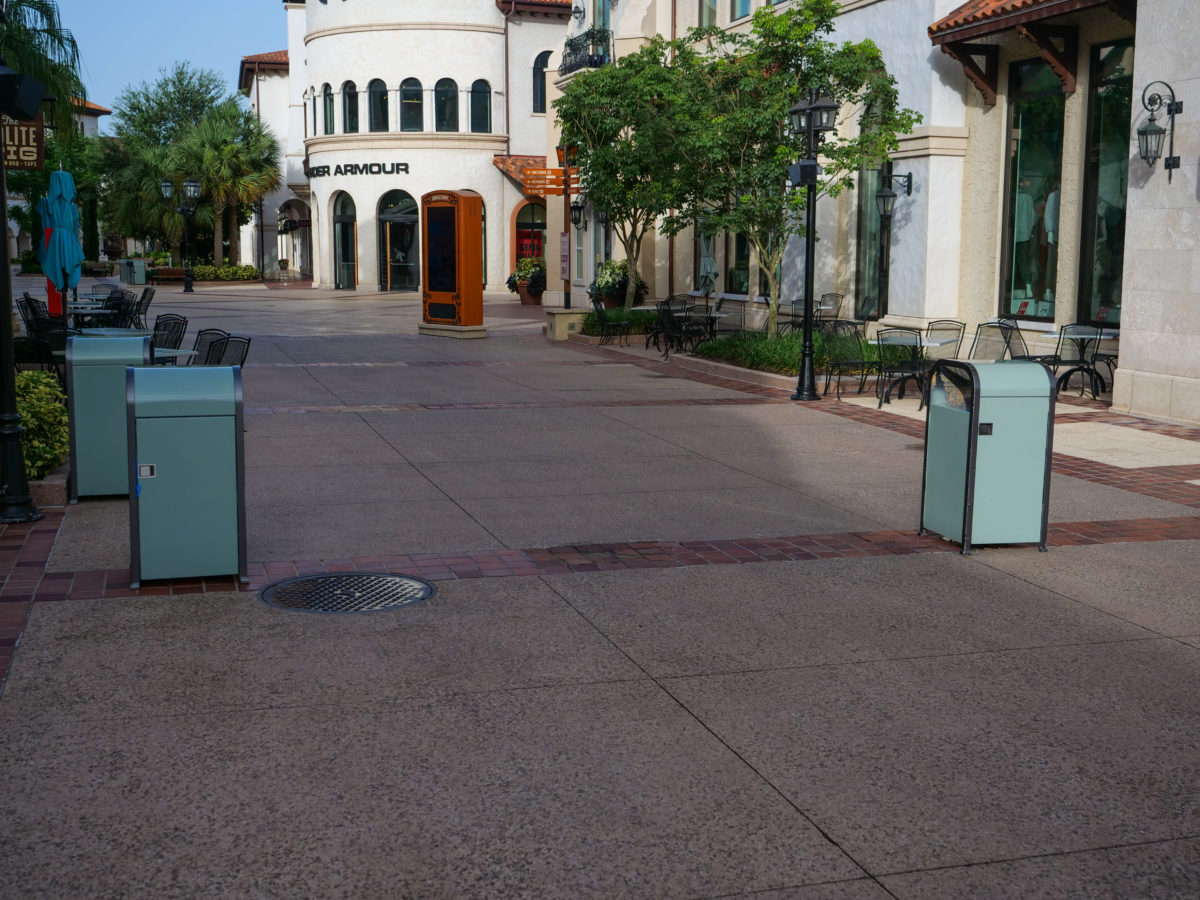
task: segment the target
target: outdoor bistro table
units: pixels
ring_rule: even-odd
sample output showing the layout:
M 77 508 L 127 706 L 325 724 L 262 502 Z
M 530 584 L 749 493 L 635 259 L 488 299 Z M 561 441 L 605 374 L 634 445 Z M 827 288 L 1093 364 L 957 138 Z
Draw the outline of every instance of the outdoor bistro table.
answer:
M 129 337 L 150 336 L 154 333 L 150 330 L 126 328 L 86 328 L 80 330 L 83 336 L 100 338 L 105 337 Z
M 909 346 L 911 355 L 912 372 L 906 373 L 892 379 L 885 387 L 880 390 L 878 408 L 882 407 L 884 402 L 890 403 L 890 395 L 893 388 L 911 378 L 917 380 L 920 388 L 921 377 L 917 373 L 920 368 L 921 351 L 927 347 L 936 347 L 955 342 L 955 337 L 930 337 L 920 334 L 893 333 L 875 337 L 877 345 Z
M 198 354 L 195 349 L 170 348 L 158 348 L 152 347 L 152 358 L 157 363 L 161 361 L 165 363 L 169 360 L 173 361 L 177 364 L 179 359 L 190 359 Z
M 1076 326 L 1067 337 L 1076 344 L 1078 362 L 1056 379 L 1057 389 L 1061 392 L 1066 386 L 1072 375 L 1078 373 L 1089 380 L 1094 399 L 1107 390 L 1107 383 L 1095 368 L 1093 359 L 1085 359 L 1087 343 L 1095 342 L 1097 349 L 1101 341 L 1118 339 L 1119 330 L 1093 326 Z M 1062 336 L 1062 332 L 1046 332 L 1045 337 L 1058 341 Z

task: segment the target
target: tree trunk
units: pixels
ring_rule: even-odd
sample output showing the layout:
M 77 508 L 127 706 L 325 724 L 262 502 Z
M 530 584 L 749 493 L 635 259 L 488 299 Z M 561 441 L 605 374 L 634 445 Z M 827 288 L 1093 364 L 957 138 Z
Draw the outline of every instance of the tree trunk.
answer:
M 223 242 L 224 208 L 214 210 L 213 227 L 213 265 L 219 268 L 223 262 Z
M 230 232 L 230 263 L 235 266 L 240 265 L 240 230 L 237 219 L 237 206 L 232 206 L 229 210 L 231 214 Z

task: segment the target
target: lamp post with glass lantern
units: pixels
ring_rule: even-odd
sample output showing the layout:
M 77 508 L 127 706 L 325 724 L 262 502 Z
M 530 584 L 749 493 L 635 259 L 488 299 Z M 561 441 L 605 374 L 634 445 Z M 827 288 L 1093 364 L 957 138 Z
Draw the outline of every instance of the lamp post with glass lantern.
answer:
M 565 265 L 563 269 L 564 279 L 564 309 L 571 309 L 571 244 L 569 230 L 566 225 L 573 218 L 570 196 L 570 173 L 575 164 L 579 146 L 559 144 L 556 148 L 557 159 L 562 170 L 564 206 L 564 230 L 563 237 L 566 241 L 565 254 Z
M 881 221 L 880 248 L 878 260 L 878 287 L 879 297 L 876 309 L 881 317 L 886 314 L 889 291 L 891 225 L 897 194 L 892 188 L 893 181 L 904 184 L 906 196 L 912 196 L 912 172 L 902 175 L 892 175 L 891 170 L 891 161 L 886 161 L 881 168 L 881 184 L 875 195 L 878 211 Z
M 796 103 L 789 111 L 793 132 L 804 135 L 806 158 L 790 167 L 789 173 L 792 186 L 804 186 L 806 190 L 805 283 L 801 363 L 796 391 L 790 399 L 813 402 L 820 399 L 815 387 L 813 338 L 816 222 L 815 211 L 816 189 L 820 174 L 817 153 L 825 132 L 832 130 L 835 125 L 838 107 L 836 103 L 813 88 L 809 92 L 809 100 Z
M 183 252 L 184 260 L 184 283 L 183 292 L 193 292 L 193 274 L 191 266 L 189 232 L 190 223 L 198 204 L 201 189 L 199 181 L 194 178 L 189 178 L 183 182 L 183 194 L 182 205 L 176 208 L 176 212 L 184 217 Z M 172 182 L 165 178 L 160 185 L 160 189 L 165 200 L 169 201 L 173 195 L 174 189 Z

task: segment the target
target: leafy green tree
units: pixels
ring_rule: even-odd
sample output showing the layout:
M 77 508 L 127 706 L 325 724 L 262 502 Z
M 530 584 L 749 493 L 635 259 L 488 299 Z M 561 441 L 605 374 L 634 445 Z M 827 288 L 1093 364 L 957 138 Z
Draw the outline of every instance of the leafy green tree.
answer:
M 280 147 L 277 140 L 253 112 L 230 100 L 210 111 L 184 137 L 173 150 L 170 158 L 175 172 L 196 174 L 201 184 L 202 192 L 211 203 L 213 216 L 213 258 L 216 265 L 221 265 L 226 218 L 231 219 L 231 230 L 236 230 L 238 209 L 255 204 L 280 185 L 282 178 L 279 166 Z M 231 264 L 238 265 L 239 244 L 235 237 L 231 242 Z
M 159 69 L 159 79 L 153 82 L 144 82 L 137 86 L 124 88 L 114 104 L 112 120 L 115 134 L 129 147 L 163 147 L 173 145 L 206 114 L 230 98 L 223 79 L 217 72 L 205 69 L 193 69 L 187 61 L 177 63 L 173 69 Z
M 779 268 L 788 239 L 804 234 L 805 191 L 791 190 L 787 166 L 808 155 L 804 135 L 791 132 L 788 110 L 813 89 L 837 102 L 845 118 L 858 117 L 857 133 L 828 133 L 819 153 L 823 171 L 816 194 L 833 196 L 853 186 L 853 177 L 863 165 L 878 165 L 898 144 L 898 136 L 909 132 L 920 120 L 919 113 L 899 107 L 896 83 L 887 72 L 881 52 L 871 40 L 837 44 L 829 39 L 838 7 L 836 0 L 803 0 L 783 12 L 768 6 L 756 10 L 749 33 L 695 29 L 686 40 L 698 52 L 678 54 L 673 63 L 681 72 L 689 107 L 677 111 L 704 125 L 676 144 L 681 176 L 687 180 L 687 198 L 662 226 L 666 234 L 693 225 L 705 234 L 743 232 L 753 244 L 769 285 L 768 333 L 778 334 Z
M 12 70 L 40 81 L 45 85 L 45 94 L 55 98 L 51 120 L 68 143 L 75 134 L 74 116 L 75 102 L 86 99 L 86 92 L 79 74 L 80 57 L 76 42 L 71 32 L 63 26 L 57 4 L 54 0 L 9 0 L 0 12 L 0 56 Z
M 554 104 L 565 144 L 577 146 L 581 181 L 593 206 L 606 214 L 625 252 L 631 271 L 636 271 L 643 239 L 651 227 L 682 199 L 677 143 L 696 126 L 685 114 L 691 107 L 681 76 L 684 70 L 671 64 L 669 53 L 692 55 L 690 47 L 670 44 L 660 36 L 612 65 L 577 74 Z M 638 280 L 631 278 L 626 292 L 625 309 L 633 306 Z

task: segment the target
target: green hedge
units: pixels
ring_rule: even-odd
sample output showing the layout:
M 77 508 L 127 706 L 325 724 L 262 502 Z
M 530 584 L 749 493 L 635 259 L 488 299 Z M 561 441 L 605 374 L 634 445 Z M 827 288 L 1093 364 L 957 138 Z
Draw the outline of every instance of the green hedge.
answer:
M 69 431 L 67 410 L 64 405 L 65 397 L 53 373 L 38 371 L 21 371 L 15 375 L 16 405 L 23 427 L 21 442 L 27 478 L 39 479 L 55 469 L 67 458 L 69 451 Z
M 655 324 L 658 314 L 654 311 L 643 311 L 631 310 L 627 315 L 622 308 L 606 310 L 606 317 L 610 320 L 630 320 L 632 334 L 642 334 L 648 332 Z M 595 310 L 587 314 L 579 333 L 586 335 L 600 335 L 601 331 Z
M 225 265 L 219 266 L 199 264 L 192 267 L 194 280 L 203 281 L 242 281 L 257 280 L 261 277 L 258 269 L 253 266 L 247 265 L 239 266 Z

